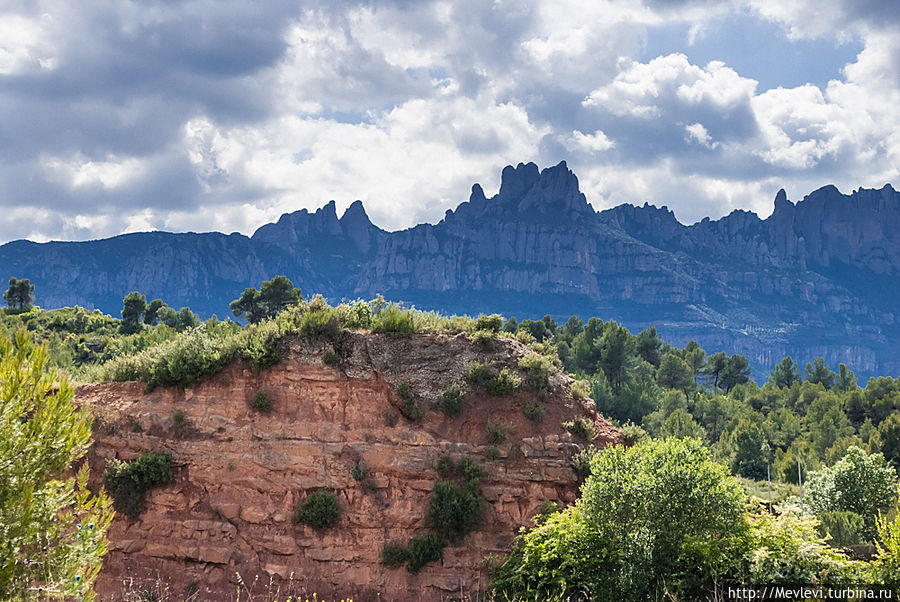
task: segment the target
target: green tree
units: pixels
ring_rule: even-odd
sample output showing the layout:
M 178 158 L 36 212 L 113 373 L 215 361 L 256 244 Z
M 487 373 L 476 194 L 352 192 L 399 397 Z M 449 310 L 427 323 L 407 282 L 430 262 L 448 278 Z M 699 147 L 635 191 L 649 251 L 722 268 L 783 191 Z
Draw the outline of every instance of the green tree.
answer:
M 878 432 L 881 443 L 881 451 L 886 459 L 896 470 L 900 471 L 900 413 L 894 413 L 882 422 L 878 427 Z
M 86 462 L 73 476 L 67 476 L 74 463 L 85 455 L 91 443 L 91 416 L 87 408 L 78 408 L 73 402 L 74 389 L 67 380 L 49 369 L 46 347 L 35 347 L 24 331 L 19 331 L 13 341 L 0 337 L 0 590 L 12 600 L 69 599 L 83 595 L 86 600 L 93 600 L 92 586 L 107 548 L 106 532 L 113 515 L 109 498 L 102 492 L 95 496 L 87 489 L 88 471 Z
M 666 388 L 679 390 L 688 395 L 694 390 L 694 377 L 692 368 L 689 364 L 674 353 L 667 353 L 659 364 L 656 377 L 659 385 Z
M 123 301 L 122 320 L 121 329 L 124 334 L 133 334 L 140 331 L 142 327 L 141 322 L 147 308 L 146 297 L 142 294 L 136 291 L 128 294 Z
M 246 316 L 249 323 L 257 323 L 263 319 L 273 317 L 289 306 L 299 303 L 301 299 L 301 290 L 294 287 L 292 282 L 284 276 L 279 275 L 269 281 L 263 282 L 259 291 L 253 288 L 245 289 L 240 298 L 231 302 L 230 307 L 236 317 Z
M 825 364 L 824 358 L 818 356 L 811 365 L 808 361 L 805 368 L 805 374 L 807 382 L 814 384 L 821 384 L 827 389 L 833 388 L 835 383 L 836 374 L 828 368 Z
M 775 368 L 770 374 L 770 380 L 776 388 L 789 388 L 795 383 L 801 382 L 802 378 L 800 372 L 800 368 L 790 356 L 786 356 Z
M 705 366 L 701 373 L 712 380 L 713 390 L 714 391 L 718 390 L 720 377 L 726 367 L 728 359 L 727 355 L 723 352 L 719 352 L 707 357 Z
M 846 392 L 853 390 L 857 388 L 857 380 L 855 374 L 850 370 L 849 370 L 845 364 L 839 362 L 839 372 L 836 378 L 835 386 L 839 391 Z
M 9 308 L 19 310 L 26 310 L 30 308 L 34 300 L 34 286 L 30 283 L 29 279 L 17 279 L 13 277 L 9 281 L 9 287 L 3 296 Z
M 175 318 L 175 328 L 177 332 L 182 332 L 199 324 L 199 317 L 188 307 L 182 307 L 176 315 Z
M 865 532 L 868 537 L 875 535 L 875 524 L 878 511 L 887 509 L 897 498 L 897 472 L 886 462 L 882 453 L 868 454 L 858 447 L 853 446 L 849 448 L 843 458 L 832 467 L 810 474 L 807 485 L 807 496 L 811 510 L 816 513 L 828 511 L 850 511 L 862 516 L 866 527 Z
M 753 421 L 743 417 L 731 432 L 730 439 L 734 452 L 732 457 L 731 468 L 735 473 L 745 477 L 757 480 L 764 480 L 767 476 L 767 469 L 769 449 L 763 429 Z
M 660 354 L 661 342 L 657 334 L 656 328 L 651 326 L 640 332 L 636 338 L 636 353 L 647 362 L 657 368 L 660 366 Z
M 719 378 L 719 385 L 728 393 L 737 385 L 748 382 L 750 373 L 749 363 L 746 357 L 738 354 L 734 354 L 726 361 L 725 366 Z
M 160 299 L 154 299 L 148 304 L 144 313 L 144 322 L 148 325 L 153 325 L 157 323 L 158 319 L 158 313 L 166 304 Z
M 632 353 L 631 336 L 625 327 L 617 325 L 613 320 L 605 324 L 602 339 L 602 348 L 600 364 L 610 383 L 616 396 L 620 393 L 626 380 L 628 361 Z
M 572 509 L 552 515 L 546 522 L 522 536 L 516 549 L 499 571 L 495 588 L 510 599 L 545 600 L 550 599 L 661 600 L 665 589 L 674 599 L 694 599 L 726 570 L 724 560 L 739 544 L 740 536 L 748 530 L 742 489 L 722 465 L 716 463 L 698 438 L 652 440 L 626 449 L 620 446 L 603 449 L 592 458 L 591 473 L 582 488 L 582 496 Z

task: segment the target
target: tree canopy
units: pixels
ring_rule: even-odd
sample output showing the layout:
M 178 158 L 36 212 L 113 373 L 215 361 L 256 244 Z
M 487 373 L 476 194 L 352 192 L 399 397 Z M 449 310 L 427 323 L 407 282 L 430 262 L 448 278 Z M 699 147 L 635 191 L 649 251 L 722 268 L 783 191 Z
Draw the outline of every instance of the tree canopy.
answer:
M 14 277 L 9 279 L 9 286 L 3 296 L 9 308 L 19 310 L 26 310 L 30 308 L 34 300 L 34 285 L 30 283 L 30 279 L 18 279 Z
M 0 590 L 15 600 L 65 599 L 83 596 L 85 600 L 93 600 L 92 585 L 98 573 L 107 547 L 106 532 L 113 515 L 109 498 L 103 493 L 94 496 L 87 488 L 88 468 L 84 463 L 74 476 L 64 476 L 86 452 L 91 442 L 91 417 L 87 408 L 77 408 L 73 402 L 74 390 L 67 380 L 48 369 L 46 347 L 34 347 L 25 331 L 19 331 L 14 341 L 0 336 Z
M 254 288 L 246 288 L 240 298 L 231 302 L 230 307 L 236 318 L 246 315 L 248 322 L 255 324 L 264 319 L 273 317 L 289 306 L 296 304 L 301 300 L 301 290 L 294 287 L 292 282 L 284 276 L 279 275 L 269 281 L 263 282 L 258 291 Z

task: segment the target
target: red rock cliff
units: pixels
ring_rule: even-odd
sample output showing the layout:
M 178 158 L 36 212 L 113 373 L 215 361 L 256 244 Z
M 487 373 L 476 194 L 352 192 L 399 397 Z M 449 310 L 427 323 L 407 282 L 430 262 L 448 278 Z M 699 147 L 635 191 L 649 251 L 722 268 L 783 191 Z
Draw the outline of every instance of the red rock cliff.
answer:
M 505 398 L 470 391 L 458 418 L 447 418 L 434 403 L 452 382 L 464 382 L 465 364 L 476 359 L 501 363 L 517 371 L 517 360 L 529 350 L 516 340 L 500 339 L 489 353 L 477 351 L 465 337 L 439 334 L 400 336 L 347 333 L 343 337 L 341 363 L 331 368 L 323 363 L 322 346 L 297 340 L 284 344 L 281 363 L 256 375 L 239 362 L 192 388 L 146 390 L 144 383 L 108 383 L 81 386 L 76 397 L 94 409 L 96 442 L 90 455 L 92 474 L 99 478 L 109 458 L 132 459 L 145 450 L 170 451 L 176 468 L 175 483 L 149 492 L 146 509 L 136 521 L 117 515 L 110 532 L 111 548 L 97 586 L 103 598 L 118 599 L 124 581 L 166 583 L 173 600 L 199 588 L 194 600 L 230 600 L 235 598 L 238 575 L 248 584 L 258 577 L 257 595 L 271 582 L 283 592 L 318 593 L 319 599 L 439 600 L 461 592 L 468 595 L 486 587 L 485 555 L 507 552 L 519 526 L 528 525 L 544 500 L 572 503 L 578 488 L 569 460 L 579 444 L 560 424 L 579 415 L 593 420 L 600 434 L 597 445 L 621 441 L 620 432 L 568 393 L 569 377 L 553 372 L 543 420 L 535 425 L 523 415 L 522 406 L 539 398 L 525 387 Z M 391 569 L 380 563 L 382 545 L 425 533 L 424 516 L 436 477 L 435 462 L 442 453 L 475 458 L 487 471 L 481 485 L 486 516 L 479 529 L 458 545 L 445 548 L 442 562 L 429 564 L 414 576 L 403 568 Z M 324 533 L 291 522 L 291 515 L 307 492 L 323 487 L 337 492 L 342 511 L 338 526 Z M 397 415 L 400 402 L 393 384 L 407 380 L 426 414 L 418 423 Z M 507 441 L 494 447 L 486 444 L 488 424 L 505 424 Z M 270 413 L 254 411 L 249 400 L 261 390 L 273 401 Z M 351 474 L 352 463 L 361 456 L 369 475 L 360 483 Z M 178 409 L 185 414 L 180 427 L 173 418 Z

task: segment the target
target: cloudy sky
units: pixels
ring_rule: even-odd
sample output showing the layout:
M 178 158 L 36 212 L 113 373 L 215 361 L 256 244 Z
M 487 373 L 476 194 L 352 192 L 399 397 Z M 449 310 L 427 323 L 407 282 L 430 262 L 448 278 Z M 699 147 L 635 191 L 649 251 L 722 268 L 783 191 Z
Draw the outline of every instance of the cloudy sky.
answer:
M 844 191 L 900 183 L 900 15 L 895 0 L 623 0 L 299 1 L 147 0 L 136 1 L 0 0 L 0 243 L 17 238 L 79 240 L 144 230 L 251 232 L 283 213 L 336 201 L 339 211 L 362 198 L 374 223 L 391 230 L 440 219 L 445 210 L 466 199 L 474 181 L 494 194 L 503 165 L 532 161 L 545 168 L 566 159 L 596 210 L 626 202 L 667 204 L 684 224 L 744 207 L 768 216 L 776 191 L 783 186 L 794 201 L 830 182 Z

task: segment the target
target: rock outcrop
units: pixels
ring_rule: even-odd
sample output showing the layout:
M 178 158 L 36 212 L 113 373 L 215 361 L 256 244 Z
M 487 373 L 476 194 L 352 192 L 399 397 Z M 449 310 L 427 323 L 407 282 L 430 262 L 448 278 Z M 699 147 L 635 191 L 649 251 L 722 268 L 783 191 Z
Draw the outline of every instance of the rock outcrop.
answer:
M 245 288 L 282 273 L 307 293 L 322 293 L 333 299 L 383 295 L 427 308 L 466 313 L 491 312 L 535 318 L 547 313 L 564 319 L 573 314 L 619 320 L 634 330 L 653 324 L 667 341 L 681 345 L 693 338 L 711 350 L 725 349 L 747 355 L 757 375 L 763 375 L 788 353 L 802 363 L 820 354 L 832 365 L 844 362 L 862 376 L 900 373 L 900 348 L 892 344 L 900 335 L 896 298 L 900 297 L 900 194 L 890 186 L 843 195 L 833 186 L 822 187 L 795 204 L 779 191 L 773 214 L 763 221 L 754 213 L 738 210 L 723 218 L 683 226 L 666 207 L 624 205 L 597 213 L 579 190 L 577 178 L 564 163 L 540 171 L 534 163 L 505 167 L 499 192 L 489 199 L 476 183 L 469 198 L 437 224 L 424 224 L 399 232 L 385 232 L 372 224 L 358 200 L 338 219 L 333 201 L 315 212 L 298 211 L 260 228 L 251 239 L 240 235 L 143 233 L 90 242 L 37 244 L 19 241 L 0 246 L 0 277 L 31 278 L 42 306 L 81 305 L 119 314 L 122 298 L 133 289 L 206 314 L 228 315 L 227 304 Z
M 290 590 L 327 599 L 380 600 L 441 600 L 458 593 L 471 594 L 487 586 L 485 557 L 506 552 L 519 527 L 529 524 L 544 500 L 571 503 L 578 488 L 569 460 L 580 446 L 560 423 L 579 416 L 593 421 L 600 435 L 595 443 L 602 445 L 621 441 L 620 433 L 568 392 L 570 378 L 552 372 L 543 421 L 535 425 L 523 415 L 523 404 L 541 400 L 536 392 L 521 389 L 507 398 L 469 392 L 460 417 L 450 418 L 436 410 L 435 402 L 452 383 L 463 381 L 467 363 L 476 359 L 517 369 L 517 361 L 529 348 L 511 339 L 496 340 L 493 352 L 477 351 L 463 335 L 426 334 L 395 337 L 349 332 L 341 342 L 342 361 L 333 368 L 324 364 L 321 346 L 295 339 L 284 346 L 281 363 L 256 375 L 238 361 L 193 388 L 147 390 L 143 383 L 112 383 L 81 386 L 75 399 L 92 407 L 95 416 L 95 444 L 88 456 L 96 479 L 112 457 L 129 460 L 148 450 L 170 452 L 176 468 L 175 483 L 150 491 L 145 512 L 135 521 L 117 515 L 110 532 L 111 547 L 99 581 L 99 592 L 110 597 L 126 587 L 152 589 L 158 579 L 177 597 L 191 589 L 199 592 L 195 600 L 232 600 L 240 577 L 248 586 L 258 577 L 254 595 L 281 587 L 282 597 Z M 423 516 L 437 476 L 435 461 L 442 454 L 475 459 L 487 472 L 481 483 L 485 514 L 481 527 L 457 545 L 445 548 L 443 561 L 429 564 L 416 575 L 381 564 L 381 549 L 389 541 L 406 541 L 427 531 Z M 323 532 L 292 523 L 291 516 L 301 499 L 316 488 L 337 492 L 342 513 L 336 528 Z M 408 382 L 425 414 L 420 422 L 401 417 L 394 384 Z M 507 441 L 492 446 L 486 443 L 488 425 L 502 425 Z M 261 390 L 272 402 L 271 413 L 259 413 L 249 402 Z M 351 470 L 357 462 L 365 463 L 365 477 L 355 480 Z M 185 418 L 178 426 L 173 416 L 180 409 Z

